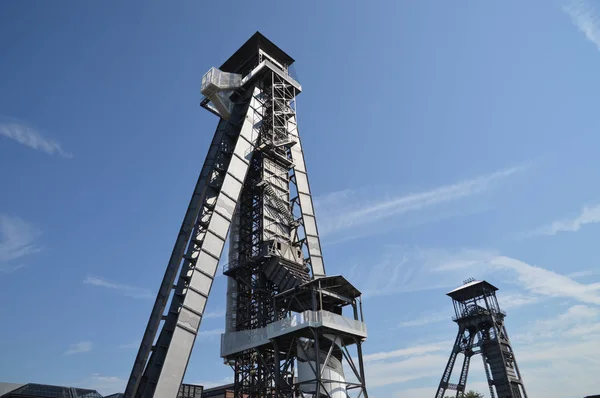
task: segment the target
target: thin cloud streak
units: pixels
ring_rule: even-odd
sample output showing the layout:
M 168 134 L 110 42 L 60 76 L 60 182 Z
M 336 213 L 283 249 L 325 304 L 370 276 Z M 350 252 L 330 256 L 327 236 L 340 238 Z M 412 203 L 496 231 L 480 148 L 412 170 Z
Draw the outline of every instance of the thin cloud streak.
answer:
M 320 235 L 325 236 L 351 228 L 375 223 L 379 221 L 410 212 L 416 211 L 483 193 L 491 189 L 502 180 L 523 170 L 526 166 L 518 166 L 509 168 L 453 184 L 443 186 L 427 191 L 387 198 L 374 202 L 363 202 L 358 191 L 348 190 L 335 192 L 315 200 L 316 211 L 319 216 L 319 227 Z
M 600 371 L 600 312 L 600 308 L 588 305 L 577 304 L 569 307 L 566 311 L 551 318 L 534 319 L 518 328 L 512 322 L 509 328 L 519 365 L 528 389 L 531 395 L 552 398 L 563 397 L 567 395 L 584 396 L 593 390 L 595 380 L 592 376 Z M 390 396 L 380 392 L 393 390 L 397 397 L 426 398 L 431 396 L 431 382 L 441 376 L 453 344 L 452 340 L 444 341 L 440 340 L 431 344 L 409 344 L 403 347 L 391 347 L 389 351 L 383 351 L 365 355 L 365 368 L 368 382 L 375 395 Z M 469 376 L 468 388 L 487 393 L 487 385 L 479 362 L 472 365 L 474 371 Z M 553 385 L 548 385 L 548 378 L 557 377 L 560 381 Z M 456 334 L 452 333 L 446 337 L 453 338 Z M 461 370 L 458 362 L 454 368 Z M 519 329 L 527 331 L 519 334 Z
M 202 338 L 212 338 L 218 336 L 220 336 L 225 331 L 222 329 L 214 329 L 210 330 L 201 331 L 203 330 L 198 331 L 197 337 Z
M 101 395 L 106 396 L 110 394 L 121 393 L 124 391 L 126 384 L 127 380 L 116 376 L 106 376 L 95 373 L 88 377 L 75 383 L 71 383 L 73 386 L 88 389 L 97 390 Z
M 594 44 L 600 52 L 600 12 L 595 4 L 588 0 L 572 0 L 569 5 L 562 9 L 570 16 L 573 23 L 585 36 L 588 40 Z
M 92 351 L 93 347 L 93 343 L 88 341 L 85 341 L 77 343 L 70 345 L 70 346 L 68 350 L 64 352 L 64 355 L 67 356 L 76 354 L 85 353 Z
M 528 294 L 518 298 L 514 297 L 512 305 L 516 306 L 534 303 L 539 297 L 562 298 L 571 299 L 583 303 L 600 305 L 600 283 L 585 284 L 554 271 L 509 257 L 492 253 L 481 252 L 481 257 L 474 262 L 470 257 L 468 261 L 458 261 L 453 264 L 445 264 L 436 270 L 454 271 L 462 271 L 465 275 L 468 273 L 477 272 L 482 276 L 486 274 L 502 272 L 510 272 L 516 274 L 517 282 Z
M 383 254 L 383 258 L 369 269 L 358 273 L 354 279 L 362 280 L 363 291 L 365 297 L 388 295 L 436 289 L 450 289 L 458 286 L 463 278 L 472 276 L 478 279 L 496 278 L 501 274 L 516 282 L 520 290 L 499 294 L 502 307 L 511 308 L 534 304 L 546 298 L 556 298 L 571 299 L 584 304 L 600 305 L 600 283 L 582 283 L 566 275 L 512 258 L 490 250 L 479 250 L 465 249 L 453 251 L 431 249 L 409 248 L 401 246 L 388 246 Z
M 203 314 L 202 318 L 205 319 L 221 318 L 225 316 L 225 310 L 223 309 L 219 309 L 221 310 L 213 311 L 208 311 Z
M 135 341 L 127 344 L 122 344 L 117 348 L 124 349 L 130 349 L 137 348 L 140 346 L 140 342 L 139 341 Z
M 92 276 L 88 276 L 83 282 L 83 283 L 115 290 L 121 292 L 123 295 L 134 298 L 147 299 L 153 298 L 152 292 L 148 289 L 122 284 L 115 283 L 101 278 Z
M 10 274 L 15 272 L 23 268 L 24 268 L 24 264 L 20 264 L 18 265 L 0 265 L 0 272 L 6 274 Z
M 497 254 L 490 251 L 464 249 L 453 252 L 437 249 L 429 249 L 415 248 L 398 245 L 391 245 L 384 248 L 382 258 L 370 268 L 358 273 L 353 279 L 360 280 L 364 298 L 420 291 L 444 289 L 448 291 L 456 287 L 463 278 L 456 270 L 464 270 L 477 269 L 481 271 L 480 265 L 492 259 Z
M 0 271 L 4 273 L 11 273 L 23 267 L 23 264 L 14 265 L 10 262 L 38 252 L 43 249 L 36 243 L 36 239 L 42 234 L 39 230 L 19 217 L 12 217 L 4 215 L 0 215 Z
M 600 305 L 600 284 L 596 283 L 590 284 L 584 284 L 576 281 L 566 276 L 550 270 L 541 267 L 528 264 L 519 260 L 504 256 L 498 256 L 490 262 L 492 268 L 511 270 L 515 272 L 520 283 L 529 293 L 556 298 L 567 298 L 575 300 L 582 303 Z
M 453 342 L 450 340 L 424 345 L 411 346 L 405 348 L 365 355 L 363 357 L 364 362 L 370 362 L 387 360 L 395 358 L 415 356 L 429 354 L 442 351 L 448 351 L 452 346 Z
M 541 227 L 531 233 L 533 235 L 555 235 L 561 232 L 575 232 L 580 230 L 584 225 L 599 223 L 600 221 L 600 205 L 596 205 L 592 206 L 584 206 L 579 215 L 573 218 L 567 219 L 557 220 L 546 226 Z
M 65 158 L 71 158 L 73 157 L 72 153 L 63 150 L 60 144 L 56 141 L 45 138 L 37 129 L 24 123 L 12 120 L 0 122 L 0 135 L 8 138 L 33 149 L 38 150 L 50 155 L 58 154 Z
M 408 321 L 404 321 L 399 324 L 399 328 L 419 327 L 432 324 L 450 320 L 453 313 L 450 309 L 448 311 L 444 311 L 438 312 L 432 314 L 419 317 Z
M 212 388 L 225 385 L 230 384 L 234 382 L 234 379 L 231 375 L 220 380 L 204 381 L 196 381 L 190 384 L 201 385 L 206 389 Z

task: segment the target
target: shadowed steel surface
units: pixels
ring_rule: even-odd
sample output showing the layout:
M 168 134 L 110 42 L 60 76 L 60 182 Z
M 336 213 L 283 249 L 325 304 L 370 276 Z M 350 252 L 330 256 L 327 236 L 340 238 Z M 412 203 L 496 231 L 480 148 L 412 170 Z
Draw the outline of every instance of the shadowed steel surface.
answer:
M 447 389 L 455 391 L 456 397 L 465 392 L 471 359 L 473 355 L 481 354 L 491 398 L 527 398 L 527 394 L 504 323 L 505 314 L 500 308 L 495 293 L 498 289 L 486 281 L 478 281 L 471 279 L 466 281 L 464 285 L 448 293 L 453 301 L 456 316 L 452 319 L 458 324 L 459 330 L 448 361 L 437 390 L 435 398 L 444 398 Z M 460 353 L 463 358 L 458 384 L 450 383 L 453 369 Z
M 257 32 L 219 68 L 212 68 L 202 77 L 201 92 L 205 96 L 200 105 L 219 117 L 219 122 L 179 232 L 152 310 L 125 392 L 125 397 L 175 397 L 180 389 L 228 234 L 230 239 L 229 262 L 222 269 L 228 280 L 226 326 L 222 341 L 222 357 L 234 370 L 235 397 L 296 397 L 302 392 L 304 397 L 347 397 L 350 390 L 360 390 L 360 396 L 367 397 L 362 360 L 361 344 L 366 338 L 359 292 L 341 277 L 326 277 L 316 219 L 296 117 L 296 97 L 303 89 L 287 70 L 294 60 L 261 34 Z M 359 382 L 346 382 L 342 362 L 347 363 Z M 342 307 L 353 308 L 350 318 L 342 315 Z M 346 288 L 350 298 L 340 295 L 340 285 Z M 294 378 L 297 362 L 300 381 Z

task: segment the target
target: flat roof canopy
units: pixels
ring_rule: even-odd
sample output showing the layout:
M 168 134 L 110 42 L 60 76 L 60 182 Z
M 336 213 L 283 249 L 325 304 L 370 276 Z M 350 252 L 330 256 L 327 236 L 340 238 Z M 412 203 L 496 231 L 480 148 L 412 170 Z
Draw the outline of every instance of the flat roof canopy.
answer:
M 466 300 L 483 295 L 486 292 L 494 292 L 498 290 L 497 288 L 486 281 L 479 281 L 475 280 L 465 284 L 447 293 L 448 296 L 457 301 L 462 301 Z
M 311 308 L 311 302 L 312 298 L 311 293 L 312 289 L 321 290 L 323 294 L 321 298 L 324 305 L 349 305 L 353 299 L 361 296 L 361 292 L 357 289 L 341 275 L 335 276 L 327 276 L 315 279 L 305 283 L 297 287 L 283 292 L 275 296 L 277 300 L 294 298 L 290 308 L 294 311 L 301 312 Z
M 219 69 L 225 72 L 234 72 L 251 58 L 257 54 L 259 49 L 261 49 L 282 64 L 290 66 L 295 60 L 291 57 L 258 31 L 246 41 Z

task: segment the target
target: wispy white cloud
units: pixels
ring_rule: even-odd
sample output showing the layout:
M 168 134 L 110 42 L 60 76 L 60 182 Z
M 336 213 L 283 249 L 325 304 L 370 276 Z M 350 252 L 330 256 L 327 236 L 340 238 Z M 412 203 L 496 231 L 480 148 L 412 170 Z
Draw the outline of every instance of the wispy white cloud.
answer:
M 219 380 L 203 380 L 191 382 L 190 384 L 201 385 L 206 389 L 216 387 L 233 383 L 234 381 L 233 377 L 229 376 Z
M 360 190 L 346 190 L 332 193 L 315 199 L 315 205 L 319 220 L 319 230 L 321 235 L 326 236 L 358 226 L 372 225 L 383 220 L 389 220 L 395 216 L 417 211 L 483 193 L 492 189 L 504 179 L 525 169 L 526 165 L 504 169 L 496 172 L 421 192 L 398 195 L 380 195 L 373 201 L 373 192 L 382 192 L 383 188 L 372 188 Z
M 509 257 L 492 250 L 477 250 L 467 249 L 453 250 L 410 248 L 402 246 L 389 246 L 384 249 L 381 259 L 368 269 L 358 269 L 353 279 L 361 280 L 361 286 L 365 296 L 387 295 L 427 290 L 454 288 L 461 280 L 471 276 L 481 280 L 486 278 L 496 280 L 503 277 L 514 282 L 519 290 L 499 294 L 506 308 L 513 308 L 538 302 L 544 298 L 559 298 L 568 299 L 587 304 L 600 304 L 600 283 L 584 283 L 554 271 Z
M 528 264 L 519 260 L 504 256 L 497 256 L 490 262 L 490 266 L 494 269 L 501 269 L 513 271 L 516 275 L 519 283 L 529 292 L 533 294 L 557 298 L 568 298 L 583 303 L 600 305 L 600 284 L 596 283 L 586 284 L 578 282 L 569 277 L 547 269 L 537 266 Z
M 0 273 L 6 274 L 10 274 L 24 268 L 24 264 L 13 265 L 7 264 L 4 265 L 0 264 Z
M 595 275 L 599 274 L 597 270 L 581 270 L 583 271 L 578 271 L 570 273 L 567 276 L 574 279 L 579 278 Z
M 220 318 L 224 317 L 225 315 L 225 310 L 223 309 L 218 309 L 220 310 L 212 311 L 208 311 L 203 314 L 203 319 Z
M 76 354 L 85 353 L 92 351 L 93 347 L 93 343 L 89 341 L 82 341 L 84 342 L 74 343 L 76 344 L 71 344 L 68 350 L 64 352 L 64 355 L 69 356 L 67 355 L 72 355 Z
M 498 254 L 491 251 L 466 249 L 451 251 L 440 249 L 425 249 L 417 247 L 408 247 L 400 245 L 390 245 L 384 247 L 380 259 L 367 269 L 358 269 L 356 275 L 352 275 L 354 280 L 361 280 L 361 289 L 366 297 L 373 296 L 380 296 L 428 290 L 444 289 L 451 290 L 463 279 L 471 275 L 472 270 L 477 270 L 478 275 L 485 269 L 483 265 Z
M 419 356 L 414 356 L 409 358 L 391 362 L 379 362 L 368 364 L 366 370 L 366 377 L 369 388 L 376 388 L 380 387 L 400 384 L 425 378 L 441 376 L 444 364 L 448 359 L 446 354 L 441 352 L 434 355 L 430 354 Z M 448 352 L 450 348 L 446 348 L 445 352 Z M 435 392 L 435 387 L 431 389 Z
M 455 287 L 463 279 L 469 276 L 493 280 L 504 279 L 510 281 L 508 291 L 502 289 L 498 294 L 501 307 L 505 309 L 536 305 L 557 298 L 570 303 L 564 312 L 549 318 L 533 318 L 511 317 L 508 327 L 519 364 L 530 395 L 557 398 L 569 395 L 584 396 L 590 394 L 594 387 L 591 381 L 600 370 L 600 291 L 600 283 L 581 283 L 566 275 L 509 257 L 492 250 L 452 250 L 410 249 L 398 246 L 391 246 L 386 249 L 385 255 L 393 258 L 393 251 L 397 253 L 398 261 L 388 261 L 384 273 L 386 277 L 378 280 L 371 279 L 371 283 L 379 283 L 393 291 L 392 286 L 386 285 L 388 278 L 394 278 L 399 287 L 394 290 L 403 292 L 409 289 L 425 289 L 450 283 Z M 448 341 L 441 341 L 440 334 L 432 344 L 415 343 L 385 351 L 369 353 L 364 357 L 368 383 L 374 396 L 389 396 L 421 398 L 431 397 L 448 359 L 455 331 L 447 335 Z M 480 358 L 472 366 L 473 371 L 467 387 L 488 394 Z M 405 322 L 406 326 L 424 324 L 452 314 L 440 312 Z M 546 382 L 553 373 L 558 375 L 560 388 L 549 389 Z M 568 376 L 570 372 L 577 375 L 577 386 L 574 391 Z M 416 269 L 404 285 L 402 275 L 412 269 Z M 356 278 L 368 282 L 370 274 L 366 273 Z M 395 266 L 403 270 L 396 276 Z M 374 272 L 379 275 L 381 269 Z
M 198 332 L 197 337 L 200 338 L 206 338 L 204 339 L 218 337 L 225 331 L 222 329 L 202 330 L 202 329 Z
M 366 362 L 372 362 L 392 359 L 395 358 L 409 357 L 428 354 L 443 351 L 447 351 L 451 349 L 453 341 L 450 340 L 446 341 L 441 341 L 429 344 L 424 344 L 402 348 L 390 351 L 380 352 L 364 355 L 362 359 Z
M 398 389 L 398 385 L 409 382 L 414 382 L 420 379 L 440 376 L 454 341 L 450 340 L 446 341 L 439 341 L 428 344 L 417 344 L 413 346 L 406 346 L 392 350 L 363 355 L 367 383 L 371 393 L 378 397 L 378 392 L 387 385 L 393 391 Z M 434 388 L 430 387 L 429 396 Z
M 600 308 L 589 305 L 576 304 L 571 306 L 563 312 L 548 318 L 535 319 L 528 324 L 522 326 L 523 333 L 513 334 L 512 340 L 518 345 L 516 353 L 528 389 L 531 395 L 555 398 L 571 395 L 576 396 L 585 396 L 591 394 L 595 386 L 595 376 L 600 370 Z M 547 382 L 551 377 L 553 381 L 551 389 Z
M 0 136 L 3 136 L 13 140 L 21 144 L 46 153 L 50 155 L 57 154 L 65 158 L 73 158 L 72 154 L 62 149 L 61 145 L 56 141 L 44 137 L 40 131 L 34 127 L 26 123 L 10 118 L 4 117 L 0 117 Z
M 567 218 L 555 221 L 548 225 L 539 228 L 533 231 L 530 235 L 555 235 L 560 232 L 573 232 L 577 231 L 587 224 L 594 224 L 600 222 L 600 205 L 596 205 L 592 206 L 585 206 L 578 215 L 572 218 Z
M 568 5 L 564 7 L 564 11 L 570 16 L 572 21 L 585 36 L 589 41 L 596 45 L 597 49 L 600 50 L 600 7 L 597 1 L 585 0 L 572 0 Z
M 447 321 L 451 318 L 453 312 L 450 308 L 449 310 L 431 313 L 418 317 L 414 319 L 400 322 L 399 326 L 400 328 L 413 327 L 419 327 L 436 323 Z
M 90 389 L 98 391 L 101 395 L 105 396 L 116 393 L 123 393 L 126 385 L 126 379 L 115 376 L 107 376 L 96 373 L 91 375 L 91 376 L 71 384 L 75 387 Z
M 0 214 L 0 272 L 7 273 L 13 272 L 23 267 L 23 264 L 12 264 L 13 261 L 34 253 L 38 252 L 43 249 L 36 243 L 36 239 L 42 234 L 39 230 L 19 217 L 12 217 Z
M 83 282 L 83 283 L 115 290 L 120 292 L 124 295 L 132 298 L 149 299 L 154 297 L 149 289 L 142 288 L 124 284 L 120 284 L 109 281 L 102 278 L 97 277 L 93 276 L 88 276 Z
M 140 346 L 140 341 L 137 341 L 137 340 L 130 343 L 123 344 L 119 345 L 119 348 L 122 349 L 128 349 L 139 348 Z
M 522 344 L 530 344 L 534 342 L 551 341 L 555 341 L 553 339 L 562 339 L 568 336 L 572 339 L 574 337 L 580 337 L 596 333 L 600 330 L 595 330 L 600 324 L 600 308 L 583 304 L 577 304 L 571 306 L 564 312 L 553 317 L 533 320 L 530 324 L 526 325 L 525 331 L 517 334 L 512 337 L 513 340 Z M 534 353 L 526 351 L 524 359 L 531 361 L 539 359 L 540 353 Z
M 530 396 L 541 396 L 549 398 L 561 398 L 565 396 L 586 396 L 594 391 L 595 376 L 600 370 L 600 307 L 586 304 L 574 304 L 563 312 L 548 318 L 535 319 L 529 323 L 516 324 L 513 320 L 508 327 L 516 357 Z M 370 393 L 375 396 L 386 396 L 420 398 L 427 398 L 432 396 L 448 359 L 455 334 L 447 335 L 448 340 L 435 342 L 431 344 L 410 344 L 397 348 L 365 355 L 365 367 Z M 488 390 L 480 358 L 472 360 L 467 389 L 473 389 L 488 396 Z M 548 379 L 553 379 L 552 386 L 548 386 Z M 453 380 L 458 376 L 454 370 Z M 455 368 L 460 368 L 460 363 L 456 363 Z
M 543 300 L 543 297 L 529 293 L 511 292 L 506 292 L 500 291 L 498 294 L 498 299 L 501 303 L 502 308 L 505 310 L 521 307 L 538 303 Z

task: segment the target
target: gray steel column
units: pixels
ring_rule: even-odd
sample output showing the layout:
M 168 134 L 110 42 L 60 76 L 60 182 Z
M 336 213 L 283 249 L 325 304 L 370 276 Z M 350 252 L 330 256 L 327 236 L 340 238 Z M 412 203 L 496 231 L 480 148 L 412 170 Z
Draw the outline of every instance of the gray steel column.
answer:
M 318 232 L 314 208 L 309 184 L 304 156 L 295 115 L 288 124 L 288 133 L 293 136 L 296 142 L 291 148 L 292 158 L 294 162 L 293 174 L 296 184 L 304 229 L 307 249 L 314 279 L 326 275 Z
M 178 240 L 158 296 L 126 390 L 127 397 L 175 397 L 181 385 L 206 304 L 243 182 L 253 153 L 254 119 L 253 114 L 260 105 L 253 96 L 245 104 L 237 105 L 237 122 L 221 120 L 195 191 Z M 172 291 L 173 281 L 181 267 L 178 284 L 174 287 L 170 309 L 166 317 L 162 314 Z M 164 323 L 155 347 L 151 346 L 162 318 Z M 187 233 L 192 224 L 195 232 Z M 146 364 L 150 349 L 153 353 Z M 187 244 L 187 253 L 182 254 Z M 255 87 L 255 95 L 260 91 Z
M 215 194 L 205 206 L 208 211 L 202 222 L 208 224 L 205 234 L 196 237 L 196 249 L 191 257 L 197 266 L 181 277 L 182 281 L 188 278 L 187 287 L 181 290 L 181 308 L 178 314 L 172 314 L 176 320 L 170 344 L 164 359 L 164 363 L 156 381 L 154 395 L 158 397 L 175 397 L 182 382 L 212 284 L 241 189 L 252 155 L 253 115 L 254 109 L 257 105 L 253 99 L 245 118 L 220 190 L 215 189 Z M 259 90 L 255 89 L 257 95 Z
M 225 333 L 231 333 L 236 331 L 236 323 L 235 323 L 237 307 L 237 289 L 238 289 L 236 280 L 232 277 L 226 276 L 227 280 L 226 301 L 225 328 Z M 233 220 L 232 221 L 229 236 L 229 241 L 228 264 L 236 264 L 238 260 L 239 242 L 239 217 L 238 208 L 236 207 Z

